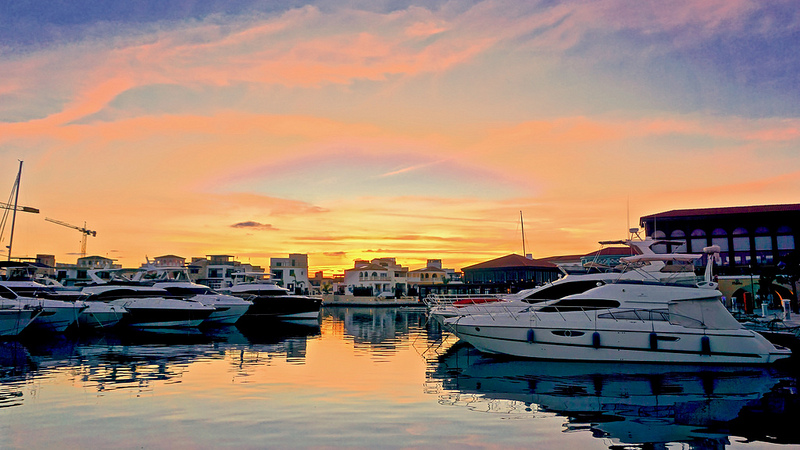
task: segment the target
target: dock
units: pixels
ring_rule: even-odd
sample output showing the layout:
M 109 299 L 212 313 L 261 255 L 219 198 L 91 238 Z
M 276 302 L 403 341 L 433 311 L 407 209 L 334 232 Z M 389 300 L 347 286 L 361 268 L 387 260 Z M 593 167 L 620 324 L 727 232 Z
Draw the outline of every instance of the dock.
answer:
M 408 297 L 390 298 L 371 296 L 359 296 L 335 294 L 323 294 L 323 306 L 353 306 L 376 307 L 394 307 L 417 306 L 425 306 L 425 304 L 416 297 Z

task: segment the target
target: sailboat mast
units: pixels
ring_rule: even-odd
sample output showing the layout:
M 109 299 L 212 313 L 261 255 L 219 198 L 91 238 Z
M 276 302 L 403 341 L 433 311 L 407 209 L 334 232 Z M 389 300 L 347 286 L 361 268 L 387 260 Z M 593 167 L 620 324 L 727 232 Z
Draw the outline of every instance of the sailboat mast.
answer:
M 522 235 L 523 255 L 524 257 L 527 256 L 525 244 L 525 239 L 524 226 L 523 215 L 521 209 L 520 211 L 520 215 L 521 229 Z
M 18 200 L 20 184 L 21 176 L 23 161 L 20 161 L 18 174 L 15 183 L 15 192 L 14 207 L 12 213 L 12 219 L 10 235 L 8 249 L 8 261 L 11 261 L 11 256 L 13 243 L 14 231 L 16 215 L 18 204 Z

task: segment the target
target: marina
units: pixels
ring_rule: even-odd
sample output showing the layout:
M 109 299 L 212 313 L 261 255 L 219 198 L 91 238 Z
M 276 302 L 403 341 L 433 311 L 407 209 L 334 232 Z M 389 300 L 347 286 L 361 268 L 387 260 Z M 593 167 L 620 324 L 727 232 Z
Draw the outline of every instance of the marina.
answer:
M 800 407 L 797 385 L 800 368 L 793 359 L 770 366 L 704 366 L 549 362 L 490 357 L 461 342 L 428 316 L 425 307 L 324 307 L 319 322 L 277 322 L 272 328 L 220 327 L 208 329 L 68 334 L 45 340 L 26 338 L 0 342 L 0 412 L 4 447 L 232 448 L 599 448 L 789 448 L 800 444 L 800 433 L 790 423 Z

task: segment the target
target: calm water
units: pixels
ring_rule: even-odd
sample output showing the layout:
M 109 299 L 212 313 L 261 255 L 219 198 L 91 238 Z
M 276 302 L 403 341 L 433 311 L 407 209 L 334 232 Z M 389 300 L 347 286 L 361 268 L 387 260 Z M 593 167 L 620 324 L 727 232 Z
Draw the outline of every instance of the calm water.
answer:
M 788 448 L 800 445 L 798 371 L 796 367 L 722 369 L 558 363 L 505 360 L 485 357 L 428 321 L 423 308 L 325 308 L 321 325 L 285 325 L 267 332 L 229 328 L 212 332 L 62 337 L 41 342 L 0 342 L 0 446 L 7 448 L 288 448 L 639 448 Z

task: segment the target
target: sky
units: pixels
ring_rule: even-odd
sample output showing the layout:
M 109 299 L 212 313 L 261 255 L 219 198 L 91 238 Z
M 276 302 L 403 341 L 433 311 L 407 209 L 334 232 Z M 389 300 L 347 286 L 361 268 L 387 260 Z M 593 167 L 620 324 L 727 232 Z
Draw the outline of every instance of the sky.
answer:
M 800 203 L 800 4 L 794 1 L 723 0 L 463 1 L 326 1 L 0 0 L 0 202 L 8 202 L 22 160 L 19 204 L 40 209 L 40 214 L 17 213 L 12 258 L 54 254 L 58 262 L 73 263 L 80 254 L 81 232 L 46 221 L 47 217 L 98 232 L 87 241 L 87 254 L 109 257 L 126 267 L 137 267 L 148 258 L 170 254 L 187 258 L 226 253 L 243 262 L 269 266 L 269 258 L 308 253 L 310 271 L 341 272 L 357 260 L 391 256 L 410 269 L 423 268 L 427 259 L 442 259 L 444 267 L 456 269 L 512 253 L 531 253 L 534 258 L 587 253 L 599 249 L 598 241 L 625 238 L 642 216 L 674 209 Z M 10 244 L 10 217 L 2 235 L 3 250 Z

